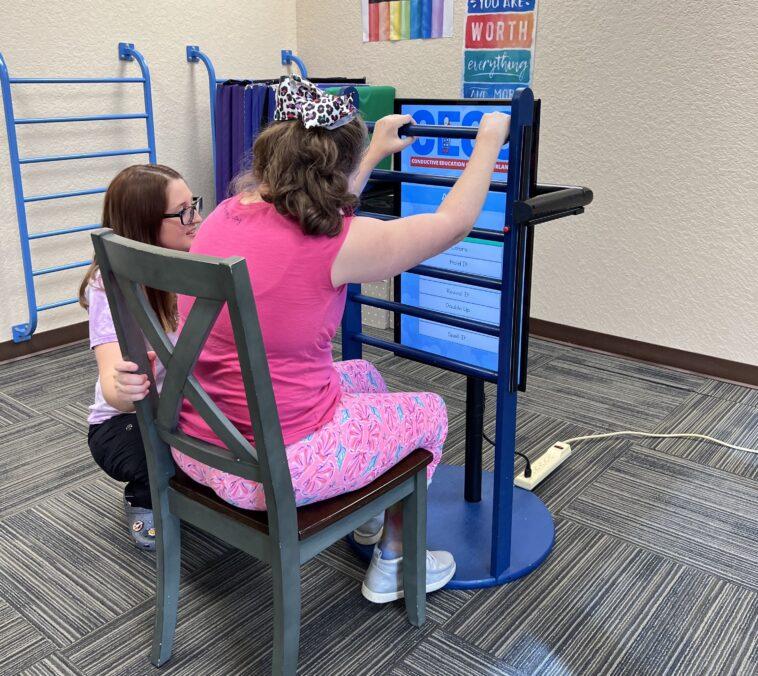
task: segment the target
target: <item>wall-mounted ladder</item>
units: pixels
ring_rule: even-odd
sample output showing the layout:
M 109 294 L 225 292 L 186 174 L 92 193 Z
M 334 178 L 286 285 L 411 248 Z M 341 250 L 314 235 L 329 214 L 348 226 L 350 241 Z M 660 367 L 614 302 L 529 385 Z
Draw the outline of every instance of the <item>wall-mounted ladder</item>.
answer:
M 10 77 L 6 62 L 0 52 L 0 84 L 2 92 L 19 234 L 28 307 L 28 322 L 12 325 L 12 337 L 15 343 L 29 340 L 36 330 L 39 313 L 45 311 L 75 303 L 79 300 L 75 297 L 39 305 L 36 296 L 35 281 L 37 277 L 89 265 L 89 260 L 72 262 L 45 268 L 33 268 L 31 245 L 33 240 L 64 235 L 99 228 L 100 223 L 46 231 L 30 234 L 27 225 L 27 205 L 39 202 L 104 193 L 107 189 L 103 187 L 49 194 L 25 195 L 22 178 L 22 165 L 132 155 L 148 155 L 152 164 L 156 159 L 150 73 L 144 58 L 130 43 L 118 43 L 118 58 L 123 61 L 137 61 L 141 71 L 141 77 L 71 78 L 24 78 Z M 28 85 L 63 84 L 80 85 L 101 83 L 142 84 L 144 96 L 144 112 L 128 114 L 112 114 L 63 117 L 42 117 L 18 118 L 14 115 L 11 85 Z M 145 119 L 147 142 L 146 147 L 60 155 L 21 157 L 19 153 L 16 126 L 27 125 L 126 120 Z

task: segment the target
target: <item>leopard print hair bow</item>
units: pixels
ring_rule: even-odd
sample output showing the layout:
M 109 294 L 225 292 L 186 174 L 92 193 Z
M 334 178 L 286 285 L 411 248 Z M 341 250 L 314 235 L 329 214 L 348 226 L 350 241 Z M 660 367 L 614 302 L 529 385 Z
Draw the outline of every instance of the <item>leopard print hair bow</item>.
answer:
M 282 77 L 277 88 L 274 121 L 300 119 L 306 128 L 322 127 L 328 129 L 335 129 L 347 123 L 356 116 L 357 110 L 350 96 L 335 96 L 322 91 L 316 85 L 296 75 Z

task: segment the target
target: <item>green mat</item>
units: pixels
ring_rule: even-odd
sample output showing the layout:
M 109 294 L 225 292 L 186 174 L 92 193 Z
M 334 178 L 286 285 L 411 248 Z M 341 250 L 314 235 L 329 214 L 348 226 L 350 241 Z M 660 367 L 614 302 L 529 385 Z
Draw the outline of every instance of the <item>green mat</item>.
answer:
M 374 122 L 383 117 L 394 113 L 395 88 L 390 86 L 380 86 L 358 85 L 354 87 L 358 90 L 359 98 L 358 107 L 364 120 L 368 122 Z M 377 168 L 386 169 L 392 169 L 392 158 L 387 158 L 379 164 Z M 333 87 L 325 90 L 331 94 L 341 94 L 342 87 Z

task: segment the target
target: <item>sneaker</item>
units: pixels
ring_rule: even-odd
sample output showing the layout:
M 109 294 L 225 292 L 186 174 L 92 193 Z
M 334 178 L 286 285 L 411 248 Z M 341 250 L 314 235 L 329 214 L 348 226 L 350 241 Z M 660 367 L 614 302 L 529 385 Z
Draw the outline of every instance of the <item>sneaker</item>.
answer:
M 152 510 L 133 506 L 124 498 L 124 505 L 126 520 L 131 536 L 137 546 L 142 549 L 154 551 L 156 546 L 155 539 L 156 532 L 155 530 Z
M 362 525 L 353 532 L 353 537 L 356 543 L 363 545 L 373 545 L 379 542 L 383 533 L 384 511 Z
M 394 559 L 382 559 L 380 548 L 376 546 L 362 586 L 362 593 L 365 598 L 374 603 L 386 603 L 400 599 L 404 597 L 404 591 L 402 585 L 402 557 Z M 445 586 L 455 574 L 456 566 L 453 556 L 447 551 L 426 551 L 426 593 L 435 591 Z

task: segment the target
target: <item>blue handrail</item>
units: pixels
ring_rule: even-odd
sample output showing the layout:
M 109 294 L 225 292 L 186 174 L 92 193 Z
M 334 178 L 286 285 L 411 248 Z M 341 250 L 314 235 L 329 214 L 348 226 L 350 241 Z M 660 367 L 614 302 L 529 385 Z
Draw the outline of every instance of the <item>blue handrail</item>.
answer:
M 49 194 L 37 195 L 25 198 L 23 201 L 27 203 L 67 198 L 71 197 L 86 196 L 96 194 L 101 194 L 106 192 L 107 188 L 97 188 L 95 189 L 88 189 L 84 190 Z
M 109 120 L 134 119 L 146 119 L 148 114 L 142 113 L 136 114 L 101 115 L 83 116 L 78 116 L 54 118 L 19 118 L 14 121 L 16 125 L 54 123 L 87 122 Z
M 29 164 L 51 162 L 95 158 L 141 154 L 151 154 L 151 148 L 141 148 L 139 149 L 125 149 L 121 150 L 73 154 L 69 155 L 45 156 L 25 158 L 21 158 L 19 161 L 20 164 Z
M 33 276 L 39 276 L 70 269 L 73 269 L 81 267 L 85 267 L 91 264 L 92 260 L 87 260 L 68 264 L 59 265 L 41 269 L 33 270 L 32 273 Z
M 282 49 L 281 52 L 281 61 L 282 65 L 291 65 L 293 62 L 297 65 L 303 78 L 307 78 L 307 70 L 304 63 L 302 59 L 293 54 L 292 50 L 286 50 Z
M 22 165 L 143 154 L 148 155 L 151 163 L 156 163 L 156 155 L 150 73 L 144 58 L 131 43 L 118 43 L 118 58 L 123 61 L 136 61 L 140 68 L 141 77 L 72 78 L 11 78 L 4 57 L 0 52 L 0 90 L 2 94 L 12 176 L 28 310 L 28 321 L 12 326 L 12 337 L 15 342 L 28 341 L 36 330 L 40 312 L 75 303 L 78 298 L 69 298 L 49 303 L 38 305 L 34 281 L 36 277 L 87 266 L 91 261 L 77 261 L 34 270 L 30 244 L 34 240 L 86 231 L 98 228 L 99 224 L 63 228 L 29 234 L 26 205 L 31 203 L 105 193 L 106 188 L 95 188 L 55 193 L 24 196 Z M 143 85 L 144 112 L 135 113 L 71 116 L 65 117 L 38 117 L 16 118 L 14 114 L 11 85 L 54 84 L 99 84 L 104 83 L 139 84 Z M 137 148 L 87 152 L 65 155 L 52 155 L 20 158 L 16 128 L 20 125 L 126 120 L 145 119 L 147 147 Z
M 142 73 L 143 83 L 143 94 L 146 119 L 146 131 L 148 139 L 148 145 L 150 149 L 150 163 L 156 163 L 154 122 L 152 100 L 151 76 L 146 61 L 140 52 L 135 49 L 133 43 L 119 43 L 119 60 L 128 61 L 136 60 Z
M 215 95 L 217 85 L 222 83 L 232 78 L 218 78 L 212 60 L 202 51 L 198 45 L 186 45 L 186 60 L 191 63 L 195 63 L 201 61 L 207 69 L 209 89 L 210 117 L 212 148 L 212 161 L 215 173 L 216 163 L 216 136 L 215 113 Z M 307 70 L 302 60 L 298 57 L 292 54 L 292 50 L 282 50 L 281 54 L 282 58 L 282 65 L 289 65 L 294 62 L 298 67 L 302 76 L 307 78 Z M 217 201 L 219 196 L 216 195 Z
M 98 229 L 101 227 L 101 224 L 93 224 L 89 225 L 79 226 L 74 227 L 30 234 L 29 237 L 30 240 L 36 239 L 40 239 L 55 236 Z
M 104 83 L 145 83 L 144 78 L 10 78 L 10 84 L 81 84 Z

